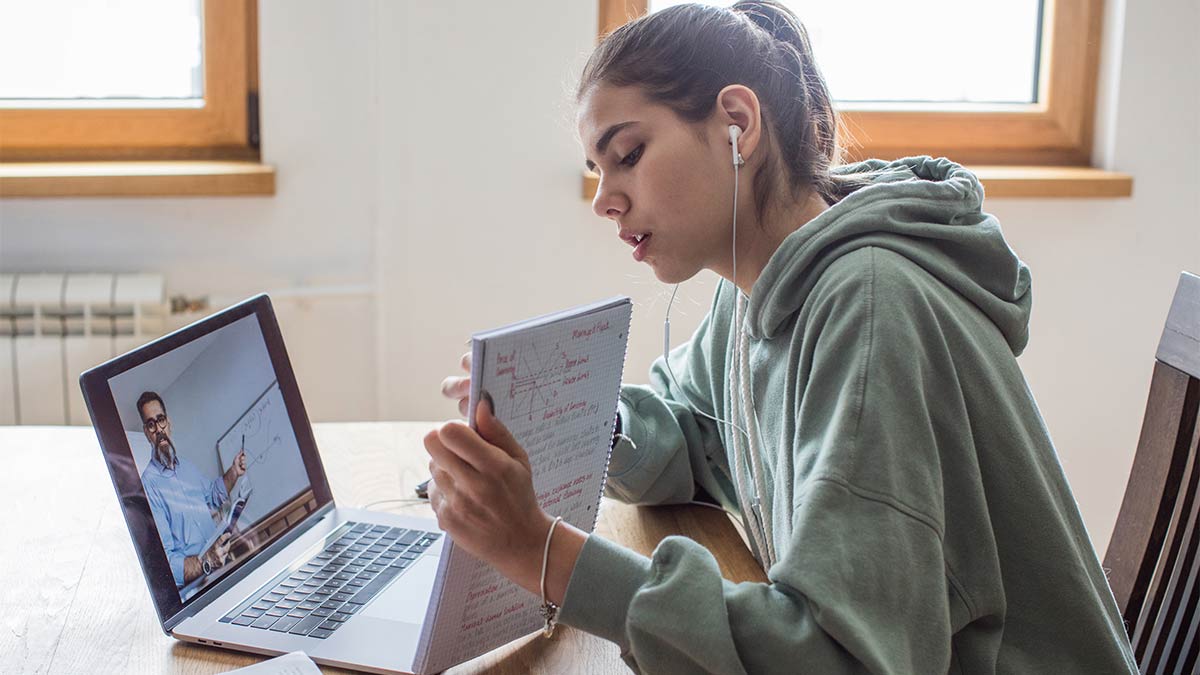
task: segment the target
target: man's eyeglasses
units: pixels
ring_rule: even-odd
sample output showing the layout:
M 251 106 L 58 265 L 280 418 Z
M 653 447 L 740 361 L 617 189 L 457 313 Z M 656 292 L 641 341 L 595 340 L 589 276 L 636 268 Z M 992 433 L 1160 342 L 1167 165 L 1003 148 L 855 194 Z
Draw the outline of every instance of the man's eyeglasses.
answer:
M 144 428 L 147 433 L 153 433 L 160 427 L 164 427 L 167 422 L 167 417 L 164 413 L 160 413 L 157 417 L 151 418 L 147 418 L 144 422 Z

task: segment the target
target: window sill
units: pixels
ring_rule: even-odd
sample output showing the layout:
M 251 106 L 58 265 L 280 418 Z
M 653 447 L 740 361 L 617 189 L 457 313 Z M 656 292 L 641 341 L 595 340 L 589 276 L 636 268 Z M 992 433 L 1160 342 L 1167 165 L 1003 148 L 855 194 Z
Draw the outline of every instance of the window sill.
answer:
M 1131 175 L 1086 167 L 1020 166 L 975 166 L 970 168 L 981 179 L 987 198 L 1103 198 L 1128 197 L 1132 195 L 1133 180 Z M 598 185 L 598 176 L 585 171 L 582 183 L 582 197 L 589 200 L 594 198 Z
M 268 165 L 244 161 L 131 161 L 127 162 L 62 162 L 0 163 L 0 198 L 77 197 L 109 196 L 116 197 L 208 196 L 269 195 L 275 194 L 275 167 Z

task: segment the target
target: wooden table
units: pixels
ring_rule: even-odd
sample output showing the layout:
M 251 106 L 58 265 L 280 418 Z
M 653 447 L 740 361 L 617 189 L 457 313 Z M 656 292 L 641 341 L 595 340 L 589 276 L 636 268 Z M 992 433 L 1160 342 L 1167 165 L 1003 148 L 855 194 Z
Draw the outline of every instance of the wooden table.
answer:
M 0 535 L 0 673 L 217 673 L 258 662 L 262 657 L 175 641 L 162 633 L 92 428 L 82 427 L 0 427 L 0 497 L 5 501 Z M 411 497 L 413 486 L 427 476 L 427 458 L 419 440 L 434 422 L 318 424 L 314 429 L 336 502 L 357 507 L 376 500 Z M 738 582 L 766 580 L 727 518 L 716 510 L 699 507 L 631 507 L 605 499 L 597 532 L 646 555 L 667 535 L 686 534 L 714 552 L 725 577 Z M 453 675 L 473 673 L 628 673 L 615 644 L 563 626 L 551 640 L 529 636 L 447 671 Z M 396 505 L 376 507 L 432 517 L 427 504 Z M 323 673 L 350 672 L 322 666 Z

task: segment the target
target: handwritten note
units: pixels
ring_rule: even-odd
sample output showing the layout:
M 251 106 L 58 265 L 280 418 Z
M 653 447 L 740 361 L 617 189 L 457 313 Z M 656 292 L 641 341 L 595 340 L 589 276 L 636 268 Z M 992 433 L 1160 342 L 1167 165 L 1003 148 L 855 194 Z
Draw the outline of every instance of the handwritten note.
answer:
M 485 389 L 492 396 L 498 415 L 529 454 L 536 496 L 543 509 L 586 531 L 593 530 L 605 478 L 628 337 L 632 306 L 628 298 L 619 298 L 476 335 L 473 342 L 471 411 Z M 478 560 L 447 542 L 415 662 L 418 672 L 437 672 L 541 628 L 540 600 Z

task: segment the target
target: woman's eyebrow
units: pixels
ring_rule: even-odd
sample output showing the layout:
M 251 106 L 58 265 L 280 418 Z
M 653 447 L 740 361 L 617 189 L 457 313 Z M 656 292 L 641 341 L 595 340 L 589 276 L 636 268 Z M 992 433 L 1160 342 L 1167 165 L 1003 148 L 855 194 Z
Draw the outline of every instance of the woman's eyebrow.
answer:
M 609 126 L 601 136 L 595 145 L 595 150 L 598 155 L 603 155 L 606 151 L 608 146 L 616 135 L 623 129 L 638 123 L 635 121 L 626 121 Z M 586 160 L 585 164 L 588 169 L 594 171 L 596 165 L 590 160 Z

